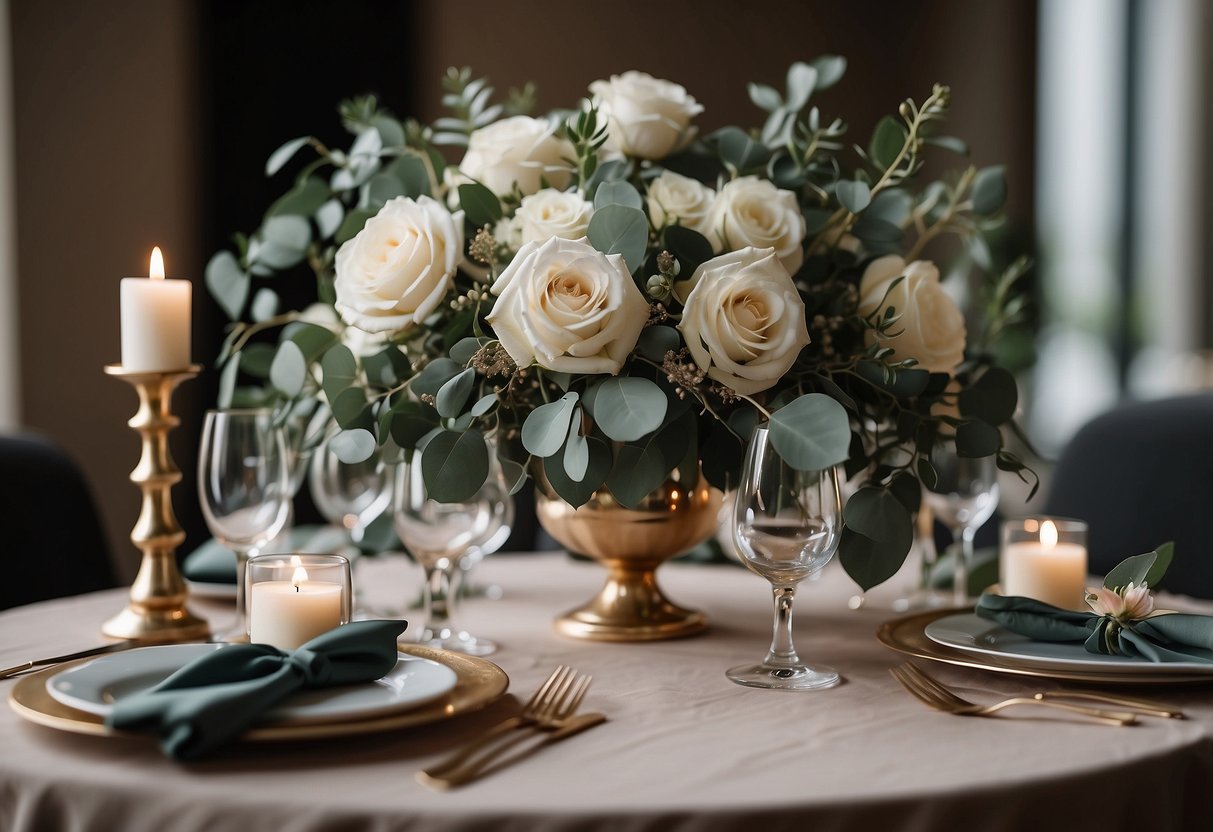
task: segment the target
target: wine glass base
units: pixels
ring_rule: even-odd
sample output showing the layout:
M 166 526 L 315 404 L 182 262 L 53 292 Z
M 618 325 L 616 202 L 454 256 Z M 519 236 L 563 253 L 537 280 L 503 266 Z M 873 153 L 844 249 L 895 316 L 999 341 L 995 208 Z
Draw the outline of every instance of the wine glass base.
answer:
M 833 687 L 841 683 L 841 677 L 834 669 L 824 666 L 799 665 L 790 667 L 779 667 L 763 664 L 737 666 L 726 671 L 726 676 L 735 683 L 744 686 L 767 689 L 796 690 L 820 690 Z
M 448 631 L 438 633 L 427 629 L 422 634 L 418 643 L 424 646 L 475 656 L 484 656 L 494 654 L 499 646 L 493 641 L 473 636 L 465 632 L 452 633 Z

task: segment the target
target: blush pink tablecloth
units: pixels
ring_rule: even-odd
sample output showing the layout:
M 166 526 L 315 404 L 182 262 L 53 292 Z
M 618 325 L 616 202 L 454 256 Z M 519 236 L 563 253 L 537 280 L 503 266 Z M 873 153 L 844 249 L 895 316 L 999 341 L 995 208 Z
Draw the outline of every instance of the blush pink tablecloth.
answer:
M 770 634 L 769 589 L 764 581 L 738 568 L 670 564 L 662 570 L 663 583 L 674 600 L 705 610 L 713 620 L 712 632 L 697 639 L 617 646 L 569 641 L 552 633 L 551 618 L 591 595 L 602 577 L 599 568 L 554 555 L 490 557 L 478 570 L 477 581 L 500 584 L 504 598 L 471 600 L 463 610 L 469 629 L 501 641 L 495 660 L 511 675 L 511 692 L 525 698 L 556 664 L 567 663 L 596 677 L 584 708 L 605 711 L 612 721 L 474 785 L 451 793 L 432 793 L 414 782 L 414 773 L 505 716 L 509 702 L 443 724 L 341 741 L 236 746 L 214 759 L 191 765 L 172 764 L 148 741 L 71 735 L 27 723 L 6 707 L 0 711 L 0 829 L 15 832 L 54 830 L 276 830 L 280 832 L 367 830 L 700 830 L 724 828 L 841 830 L 1208 829 L 1213 815 L 1213 685 L 1136 691 L 1182 705 L 1192 718 L 1182 721 L 1147 719 L 1133 728 L 1110 728 L 1057 719 L 967 719 L 931 712 L 898 689 L 887 669 L 903 660 L 874 639 L 892 590 L 876 593 L 863 611 L 846 609 L 852 587 L 836 565 L 801 590 L 796 628 L 801 654 L 839 668 L 847 683 L 817 694 L 771 692 L 739 688 L 722 675 L 726 667 L 762 656 Z M 125 593 L 115 590 L 0 612 L 0 666 L 97 643 L 99 623 L 120 607 Z M 1058 686 L 938 665 L 939 678 L 977 697 Z M 370 568 L 377 600 L 416 598 L 421 571 L 398 559 Z M 231 615 L 230 603 L 196 600 L 193 605 L 221 629 Z M 15 682 L 0 682 L 4 696 Z

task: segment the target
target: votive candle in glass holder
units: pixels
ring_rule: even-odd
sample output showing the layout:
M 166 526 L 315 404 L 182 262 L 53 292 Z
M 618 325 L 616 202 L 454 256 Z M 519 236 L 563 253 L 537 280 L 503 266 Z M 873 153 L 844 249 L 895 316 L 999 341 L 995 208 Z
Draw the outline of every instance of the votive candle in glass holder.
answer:
M 1083 521 L 1065 518 L 1036 516 L 1003 521 L 1001 532 L 1000 582 L 1003 595 L 1027 597 L 1066 609 L 1077 610 L 1085 608 L 1085 593 L 1088 565 L 1088 525 Z
M 315 637 L 351 621 L 351 574 L 349 560 L 337 555 L 315 554 L 267 554 L 248 559 L 246 571 L 248 635 L 252 643 L 268 644 L 283 650 L 293 650 Z

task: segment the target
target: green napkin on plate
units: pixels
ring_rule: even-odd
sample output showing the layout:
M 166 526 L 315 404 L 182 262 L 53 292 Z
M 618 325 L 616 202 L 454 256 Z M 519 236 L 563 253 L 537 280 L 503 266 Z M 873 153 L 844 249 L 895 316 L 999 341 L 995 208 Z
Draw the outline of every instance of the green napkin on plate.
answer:
M 212 538 L 187 555 L 182 564 L 182 573 L 188 580 L 200 583 L 221 584 L 236 584 L 235 556 L 233 552 Z M 284 547 L 287 551 L 340 554 L 352 560 L 358 556 L 359 550 L 351 544 L 348 532 L 343 528 L 335 526 L 307 525 L 294 528 L 290 532 Z
M 163 752 L 177 760 L 194 760 L 211 752 L 241 734 L 267 710 L 297 690 L 370 682 L 383 677 L 396 666 L 398 658 L 396 642 L 408 622 L 396 620 L 352 621 L 313 639 L 289 653 L 264 644 L 231 644 L 186 665 L 149 690 L 119 700 L 105 721 L 110 729 L 151 733 L 159 738 Z
M 1082 642 L 1090 653 L 1135 657 L 1154 662 L 1193 662 L 1213 664 L 1213 616 L 1177 613 L 1156 614 L 1139 620 L 1125 621 L 1092 612 L 1066 610 L 1025 597 L 982 594 L 974 610 L 979 617 L 996 622 L 1008 630 L 1037 641 L 1062 642 Z

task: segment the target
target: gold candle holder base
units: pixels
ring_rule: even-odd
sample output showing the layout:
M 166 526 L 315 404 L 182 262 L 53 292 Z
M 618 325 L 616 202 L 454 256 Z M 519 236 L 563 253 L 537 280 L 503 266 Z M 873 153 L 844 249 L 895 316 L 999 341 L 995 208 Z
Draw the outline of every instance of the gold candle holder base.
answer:
M 107 637 L 152 643 L 172 643 L 205 639 L 211 634 L 208 622 L 190 612 L 186 604 L 188 591 L 176 563 L 175 551 L 185 538 L 172 510 L 171 488 L 183 478 L 171 457 L 167 436 L 180 422 L 171 412 L 171 395 L 177 385 L 197 375 L 202 369 L 200 365 L 172 371 L 133 371 L 116 364 L 105 365 L 105 373 L 125 380 L 136 389 L 140 400 L 138 412 L 127 424 L 140 433 L 142 441 L 141 459 L 129 477 L 142 491 L 142 508 L 130 538 L 142 554 L 140 569 L 131 588 L 128 607 L 102 625 L 102 634 Z

